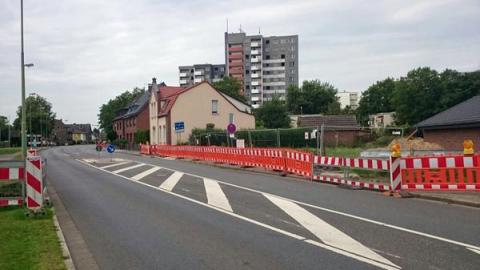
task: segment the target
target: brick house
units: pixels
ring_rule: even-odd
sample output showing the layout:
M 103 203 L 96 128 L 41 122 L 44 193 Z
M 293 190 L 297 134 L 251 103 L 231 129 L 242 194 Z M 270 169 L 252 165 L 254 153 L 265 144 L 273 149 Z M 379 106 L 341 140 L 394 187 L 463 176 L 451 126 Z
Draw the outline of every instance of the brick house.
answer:
M 113 121 L 113 128 L 116 133 L 118 139 L 123 139 L 127 141 L 129 145 L 133 145 L 135 142 L 135 133 L 140 130 L 149 130 L 149 108 L 148 104 L 150 92 L 145 90 L 145 93 L 141 95 L 132 102 L 125 108 L 119 111 Z
M 476 152 L 480 151 L 480 95 L 471 98 L 416 124 L 415 126 L 420 132 L 426 142 L 436 143 L 444 147 L 445 150 L 463 150 L 463 141 L 466 139 L 471 139 L 474 143 L 475 150 Z

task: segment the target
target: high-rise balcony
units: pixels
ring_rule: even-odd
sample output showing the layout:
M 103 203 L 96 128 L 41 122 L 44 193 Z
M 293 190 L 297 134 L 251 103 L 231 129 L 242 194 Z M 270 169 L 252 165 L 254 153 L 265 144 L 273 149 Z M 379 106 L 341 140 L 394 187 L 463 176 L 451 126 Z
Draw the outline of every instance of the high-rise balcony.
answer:
M 261 53 L 261 51 L 259 50 L 251 50 L 251 55 L 260 55 Z
M 178 76 L 183 77 L 187 77 L 187 74 L 183 72 L 178 74 L 180 75 Z
M 257 74 L 251 74 L 251 78 L 260 78 L 260 74 L 256 73 Z
M 256 42 L 251 42 L 250 46 L 253 48 L 260 47 L 260 42 L 254 41 Z
M 204 73 L 204 71 L 202 70 L 197 70 L 199 71 L 195 71 L 194 74 L 196 76 L 203 75 Z

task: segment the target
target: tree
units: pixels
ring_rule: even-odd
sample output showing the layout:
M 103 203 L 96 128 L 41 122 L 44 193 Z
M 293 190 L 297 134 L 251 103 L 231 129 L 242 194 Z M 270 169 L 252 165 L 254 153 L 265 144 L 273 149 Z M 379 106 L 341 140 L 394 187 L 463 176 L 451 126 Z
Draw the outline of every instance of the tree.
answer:
M 3 116 L 0 116 L 0 144 L 1 146 L 1 142 L 4 141 L 8 140 L 9 132 L 12 128 L 12 127 L 9 123 L 7 117 Z
M 304 81 L 302 85 L 301 89 L 295 86 L 290 86 L 287 91 L 287 103 L 288 109 L 291 113 L 298 114 L 302 113 L 305 114 L 309 114 L 328 113 L 331 109 L 339 108 L 339 104 L 330 104 L 333 103 L 338 103 L 336 96 L 337 90 L 334 86 L 328 83 L 317 80 L 313 80 L 309 81 Z
M 288 114 L 287 108 L 284 102 L 279 99 L 278 97 L 274 97 L 271 101 L 266 102 L 259 108 L 254 111 L 256 119 L 260 125 L 266 128 L 286 128 L 290 127 L 290 118 Z
M 442 95 L 442 89 L 441 80 L 438 72 L 427 67 L 415 69 L 409 72 L 406 77 L 403 77 L 396 83 L 394 92 L 392 98 L 392 103 L 396 112 L 396 120 L 397 124 L 402 124 L 413 125 L 437 113 L 441 110 L 439 105 Z
M 231 97 L 243 102 L 246 102 L 246 97 L 240 94 L 241 88 L 242 87 L 241 82 L 237 79 L 231 76 L 224 76 L 223 79 L 217 82 L 213 83 L 213 87 L 218 90 L 226 94 Z
M 395 111 L 391 102 L 392 96 L 395 89 L 395 80 L 391 78 L 388 78 L 382 81 L 378 81 L 363 92 L 359 104 L 357 111 L 357 118 L 359 122 L 363 124 L 367 124 L 369 117 L 369 115 L 377 113 Z
M 47 137 L 51 134 L 53 127 L 56 114 L 52 112 L 52 104 L 47 101 L 46 99 L 38 95 L 29 96 L 25 99 L 26 113 L 26 130 L 28 134 L 42 135 L 43 137 Z M 14 128 L 17 130 L 21 130 L 21 122 L 22 106 L 19 106 L 17 110 L 17 117 L 14 122 Z
M 133 100 L 137 98 L 145 92 L 145 89 L 138 88 L 134 88 L 131 92 L 127 90 L 114 98 L 109 100 L 106 104 L 103 104 L 100 108 L 100 112 L 98 115 L 100 127 L 102 129 L 106 132 L 107 138 L 112 141 L 116 139 L 116 134 L 113 128 L 113 120 L 117 115 L 118 111 L 128 106 Z
M 150 141 L 149 136 L 150 138 L 150 134 L 149 129 L 141 129 L 136 131 L 134 137 L 135 135 L 135 142 L 138 143 L 147 143 L 145 142 Z
M 441 87 L 443 92 L 439 101 L 439 111 L 442 111 L 451 107 L 476 95 L 480 95 L 480 71 L 470 72 L 464 73 L 453 70 L 447 69 L 440 74 L 441 83 Z

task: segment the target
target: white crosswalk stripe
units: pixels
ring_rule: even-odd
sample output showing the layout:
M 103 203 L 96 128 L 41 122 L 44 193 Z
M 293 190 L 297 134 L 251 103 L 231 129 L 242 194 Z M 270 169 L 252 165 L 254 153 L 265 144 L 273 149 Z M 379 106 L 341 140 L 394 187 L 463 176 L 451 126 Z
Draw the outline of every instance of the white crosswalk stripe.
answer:
M 301 225 L 311 232 L 326 244 L 369 259 L 378 262 L 391 266 L 399 268 L 399 267 L 362 244 L 336 228 L 306 210 L 295 203 L 272 195 L 262 194 L 268 199 L 277 206 L 294 219 Z
M 133 169 L 146 165 L 147 164 L 141 163 L 136 165 L 135 165 L 124 168 L 119 169 L 112 172 L 116 174 L 119 173 Z
M 124 162 L 123 162 L 112 164 L 105 166 L 99 168 L 104 169 L 117 166 L 123 165 L 128 163 L 131 161 L 126 161 Z
M 221 188 L 218 182 L 207 178 L 203 178 L 205 188 L 207 197 L 208 204 L 218 207 L 231 212 L 233 211 L 229 202 L 227 198 Z
M 137 181 L 155 172 L 160 169 L 162 168 L 157 166 L 156 166 L 152 168 L 151 168 L 136 175 L 130 178 Z
M 174 190 L 173 189 L 180 179 L 184 174 L 176 171 L 166 179 L 159 187 L 166 190 L 170 191 Z

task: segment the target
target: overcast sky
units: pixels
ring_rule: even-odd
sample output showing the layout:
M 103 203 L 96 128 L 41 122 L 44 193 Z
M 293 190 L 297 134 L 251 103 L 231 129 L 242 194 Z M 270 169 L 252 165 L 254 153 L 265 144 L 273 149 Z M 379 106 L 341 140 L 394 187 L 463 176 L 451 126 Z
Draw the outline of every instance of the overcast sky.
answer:
M 418 66 L 429 66 L 439 70 L 449 68 L 465 71 L 480 69 L 480 0 L 437 0 L 341 1 L 337 0 L 267 1 L 250 0 L 232 1 L 206 0 L 201 1 L 117 0 L 81 0 L 69 1 L 47 0 L 25 0 L 25 61 L 36 66 L 26 70 L 27 94 L 33 92 L 45 97 L 52 103 L 57 116 L 71 123 L 97 123 L 98 107 L 124 90 L 145 86 L 154 76 L 170 85 L 178 85 L 178 66 L 201 63 L 224 63 L 224 33 L 226 29 L 226 17 L 229 21 L 229 32 L 237 32 L 240 26 L 248 35 L 260 32 L 265 35 L 299 35 L 299 66 L 300 80 L 318 79 L 332 83 L 340 90 L 364 91 L 369 85 L 388 76 L 397 77 Z M 0 113 L 13 119 L 20 99 L 20 0 L 0 0 Z

